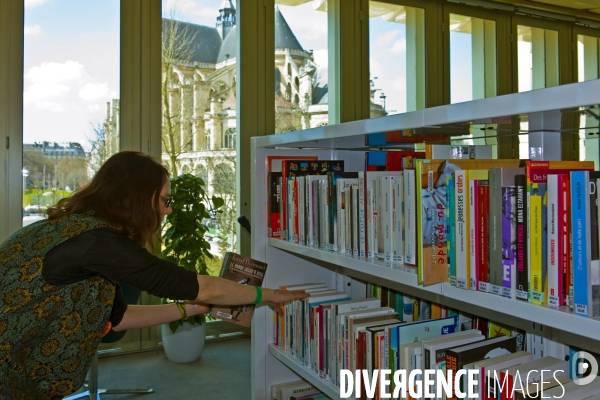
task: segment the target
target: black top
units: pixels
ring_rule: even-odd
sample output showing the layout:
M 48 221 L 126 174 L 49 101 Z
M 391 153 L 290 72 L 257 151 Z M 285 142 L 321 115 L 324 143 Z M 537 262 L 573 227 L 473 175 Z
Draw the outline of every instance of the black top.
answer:
M 85 232 L 66 241 L 52 249 L 46 254 L 42 271 L 42 276 L 47 283 L 57 285 L 73 283 L 98 274 L 114 283 L 121 281 L 160 297 L 188 300 L 196 299 L 199 288 L 195 273 L 154 256 L 137 243 L 112 228 L 101 228 Z M 117 286 L 110 322 L 115 326 L 120 323 L 127 307 L 122 290 Z

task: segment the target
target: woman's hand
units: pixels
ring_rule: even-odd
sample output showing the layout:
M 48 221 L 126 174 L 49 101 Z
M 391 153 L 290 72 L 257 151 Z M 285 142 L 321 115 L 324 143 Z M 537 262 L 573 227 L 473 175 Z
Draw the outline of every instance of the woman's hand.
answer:
M 269 290 L 268 296 L 268 300 L 265 302 L 268 307 L 278 314 L 283 315 L 283 304 L 296 300 L 300 300 L 310 296 L 309 294 L 302 290 L 295 290 L 291 291 L 283 290 L 263 289 L 265 292 Z

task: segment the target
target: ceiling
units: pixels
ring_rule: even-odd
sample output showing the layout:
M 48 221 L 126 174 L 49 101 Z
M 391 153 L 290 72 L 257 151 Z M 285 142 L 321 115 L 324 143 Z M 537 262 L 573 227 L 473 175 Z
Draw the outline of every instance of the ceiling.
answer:
M 600 0 L 576 0 L 572 1 L 560 0 L 496 0 L 493 2 L 509 4 L 514 6 L 562 14 L 570 15 L 577 18 L 587 18 L 596 20 L 600 20 Z

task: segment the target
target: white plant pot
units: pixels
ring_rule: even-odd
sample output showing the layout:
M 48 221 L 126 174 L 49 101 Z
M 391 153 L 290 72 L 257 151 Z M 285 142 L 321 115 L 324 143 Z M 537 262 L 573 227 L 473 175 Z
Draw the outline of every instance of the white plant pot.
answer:
M 200 325 L 184 322 L 183 326 L 179 326 L 174 334 L 172 333 L 168 323 L 162 325 L 162 332 L 163 348 L 168 359 L 173 362 L 182 363 L 191 362 L 196 360 L 200 357 L 205 345 L 206 331 L 206 322 Z

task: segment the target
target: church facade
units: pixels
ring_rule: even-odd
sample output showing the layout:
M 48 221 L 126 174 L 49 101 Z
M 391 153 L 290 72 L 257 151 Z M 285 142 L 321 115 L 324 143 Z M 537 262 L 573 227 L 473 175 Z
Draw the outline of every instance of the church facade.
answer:
M 163 19 L 163 160 L 173 175 L 187 172 L 202 176 L 214 193 L 218 194 L 217 171 L 235 175 L 236 129 L 236 68 L 237 52 L 236 11 L 231 0 L 224 0 L 219 10 L 215 27 L 211 27 L 167 19 Z M 315 64 L 312 51 L 303 48 L 277 6 L 275 12 L 275 54 L 274 77 L 275 81 L 276 133 L 310 128 L 326 125 L 328 120 L 328 101 L 327 70 Z M 114 100 L 108 105 L 105 123 L 107 147 L 111 153 L 118 151 L 118 100 Z M 372 117 L 385 115 L 384 108 L 371 102 Z

